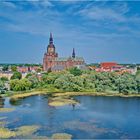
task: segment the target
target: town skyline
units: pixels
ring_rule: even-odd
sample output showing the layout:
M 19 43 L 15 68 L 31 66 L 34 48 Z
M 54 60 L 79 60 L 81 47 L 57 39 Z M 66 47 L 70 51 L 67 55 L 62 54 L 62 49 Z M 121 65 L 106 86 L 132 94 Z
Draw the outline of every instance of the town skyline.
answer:
M 140 45 L 140 29 L 139 25 L 140 21 L 140 2 L 101 2 L 95 1 L 91 2 L 81 1 L 59 1 L 49 1 L 47 0 L 41 1 L 29 1 L 25 2 L 7 1 L 0 2 L 0 59 L 0 63 L 42 63 L 43 55 L 47 48 L 49 35 L 52 31 L 54 39 L 54 44 L 59 55 L 63 57 L 70 56 L 73 48 L 75 48 L 76 54 L 84 57 L 86 63 L 97 63 L 109 61 L 113 62 L 124 63 L 140 63 L 140 58 L 139 54 L 140 50 L 139 43 Z

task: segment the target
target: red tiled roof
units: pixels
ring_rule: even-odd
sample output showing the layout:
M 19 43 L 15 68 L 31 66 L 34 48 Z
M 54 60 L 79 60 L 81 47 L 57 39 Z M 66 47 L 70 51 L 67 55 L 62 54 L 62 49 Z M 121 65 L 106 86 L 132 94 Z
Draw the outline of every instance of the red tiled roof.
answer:
M 111 68 L 118 65 L 116 62 L 104 62 L 99 65 L 103 68 Z

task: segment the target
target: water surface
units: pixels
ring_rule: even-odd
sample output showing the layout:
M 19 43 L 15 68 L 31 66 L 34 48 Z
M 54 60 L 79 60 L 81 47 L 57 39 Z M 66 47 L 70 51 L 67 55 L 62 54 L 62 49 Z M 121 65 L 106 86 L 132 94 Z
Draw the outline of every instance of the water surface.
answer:
M 38 136 L 45 136 L 49 137 L 55 133 L 66 133 L 71 134 L 73 139 L 88 139 L 107 138 L 105 139 L 114 138 L 123 138 L 121 139 L 130 138 L 140 139 L 140 102 L 140 98 L 131 98 L 113 97 L 109 97 L 79 96 L 74 98 L 80 102 L 80 104 L 75 106 L 69 105 L 61 107 L 52 107 L 48 105 L 48 101 L 47 96 L 34 96 L 26 98 L 22 100 L 15 104 L 10 104 L 7 97 L 5 101 L 4 107 L 10 107 L 15 108 L 15 111 L 7 113 L 0 113 L 0 117 L 7 117 L 6 122 L 10 122 L 5 126 L 12 129 L 25 125 L 39 125 L 42 127 L 33 135 Z

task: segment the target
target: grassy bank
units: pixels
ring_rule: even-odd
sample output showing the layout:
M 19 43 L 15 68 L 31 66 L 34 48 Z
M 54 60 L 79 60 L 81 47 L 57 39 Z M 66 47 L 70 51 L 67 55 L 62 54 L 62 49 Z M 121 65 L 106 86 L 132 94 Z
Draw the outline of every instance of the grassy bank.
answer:
M 47 94 L 47 91 L 43 90 L 45 91 L 32 91 L 25 93 L 16 94 L 11 96 L 11 99 L 17 99 L 26 98 L 26 97 L 38 95 L 43 94 Z
M 14 100 L 19 99 L 25 98 L 31 96 L 46 94 L 50 94 L 54 97 L 69 96 L 84 96 L 82 95 L 87 96 L 110 96 L 125 97 L 140 97 L 140 94 L 128 94 L 126 95 L 122 93 L 110 93 L 94 92 L 90 92 L 92 91 L 88 92 L 87 91 L 85 92 L 63 92 L 57 89 L 54 90 L 50 89 L 52 90 L 48 89 L 34 89 L 34 90 L 23 92 L 12 92 L 12 94 L 9 94 L 11 93 L 4 95 L 7 96 Z
M 54 88 L 53 89 L 51 88 L 39 88 L 37 89 L 33 89 L 28 91 L 24 91 L 16 92 L 10 91 L 2 96 L 6 97 L 10 97 L 12 99 L 20 99 L 25 98 L 31 96 L 39 95 L 43 94 L 58 93 L 63 92 L 59 90 Z
M 94 92 L 66 92 L 64 93 L 55 93 L 54 95 L 55 97 L 60 96 L 84 96 L 82 95 L 87 96 L 110 96 L 125 97 L 140 97 L 140 94 L 128 94 L 126 95 L 122 93 L 108 93 Z

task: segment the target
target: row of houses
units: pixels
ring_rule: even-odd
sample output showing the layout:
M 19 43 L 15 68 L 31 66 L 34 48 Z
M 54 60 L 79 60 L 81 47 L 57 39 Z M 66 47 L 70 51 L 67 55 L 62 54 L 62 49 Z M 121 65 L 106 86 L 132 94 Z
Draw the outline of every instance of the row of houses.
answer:
M 17 71 L 23 73 L 33 72 L 42 71 L 42 68 L 39 66 L 16 66 Z M 7 70 L 3 70 L 4 66 L 0 66 L 0 72 L 11 73 L 12 71 L 12 66 L 8 65 L 10 66 L 7 66 Z
M 20 67 L 17 67 L 17 71 L 22 73 L 35 72 L 42 71 L 42 68 L 38 66 L 24 66 Z
M 113 62 L 102 62 L 104 63 L 100 63 L 98 67 L 96 66 L 89 66 L 90 71 L 91 70 L 95 70 L 97 72 L 117 72 L 121 74 L 123 73 L 127 73 L 134 74 L 135 75 L 137 71 L 137 67 L 136 66 L 130 67 L 129 65 L 127 66 L 117 64 L 119 63 Z
M 16 68 L 18 72 L 20 72 L 22 74 L 22 78 L 26 77 L 26 75 L 30 72 L 37 72 L 42 71 L 42 70 L 40 66 L 17 66 Z M 7 70 L 3 70 L 3 66 L 1 66 L 0 69 L 0 78 L 3 77 L 7 77 L 9 80 L 13 74 L 13 72 L 11 66 L 8 66 Z
M 77 65 L 76 67 L 82 70 L 87 70 L 85 69 L 93 70 L 97 72 L 116 72 L 120 74 L 125 73 L 129 73 L 135 75 L 137 71 L 137 66 L 130 67 L 129 65 L 121 65 L 115 62 L 102 62 L 104 63 L 100 63 L 97 67 L 96 65 L 88 66 L 84 65 L 83 67 Z M 21 73 L 22 73 L 22 77 L 24 78 L 27 74 L 27 73 L 31 72 L 35 72 L 39 74 L 39 73 L 44 70 L 39 66 L 17 66 L 17 71 Z M 10 69 L 7 70 L 9 71 L 2 71 L 2 67 L 0 67 L 0 77 L 7 77 L 9 80 L 13 74 L 12 70 Z M 59 69 L 59 71 L 61 71 L 64 69 Z

